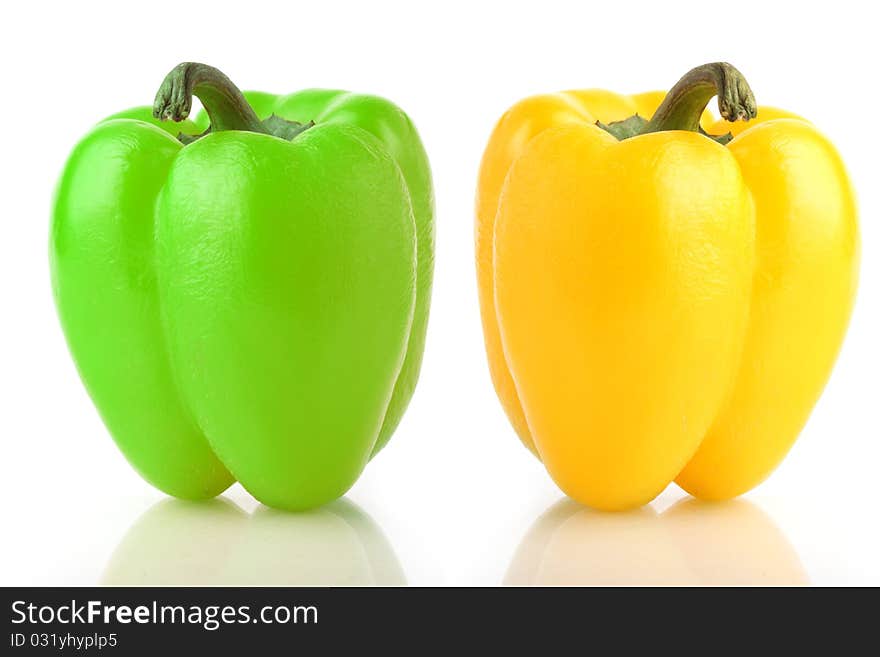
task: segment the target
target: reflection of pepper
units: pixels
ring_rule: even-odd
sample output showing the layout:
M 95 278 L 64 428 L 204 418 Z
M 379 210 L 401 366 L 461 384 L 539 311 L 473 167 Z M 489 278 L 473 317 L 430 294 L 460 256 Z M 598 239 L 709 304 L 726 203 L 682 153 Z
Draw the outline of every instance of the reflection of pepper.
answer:
M 62 175 L 55 204 L 51 237 L 53 284 L 62 324 L 81 375 L 102 416 L 124 454 L 147 480 L 170 494 L 191 499 L 216 495 L 237 479 L 263 502 L 288 509 L 314 506 L 343 494 L 395 429 L 413 391 L 421 361 L 431 285 L 433 256 L 433 196 L 427 159 L 413 124 L 399 108 L 377 97 L 314 89 L 282 97 L 252 94 L 258 112 L 220 71 L 200 64 L 182 64 L 165 79 L 152 110 L 157 118 L 180 121 L 188 116 L 193 94 L 201 98 L 211 123 L 207 132 L 173 138 L 140 108 L 99 124 L 74 150 Z
M 477 259 L 484 329 L 491 372 L 499 397 L 520 437 L 543 461 L 554 480 L 573 498 L 599 508 L 618 509 L 647 503 L 674 479 L 695 496 L 716 499 L 733 497 L 755 486 L 773 470 L 794 442 L 824 386 L 845 333 L 857 283 L 858 235 L 854 198 L 842 162 L 832 145 L 808 122 L 769 111 L 765 122 L 744 79 L 731 65 L 715 63 L 694 69 L 675 86 L 655 112 L 658 94 L 628 97 L 595 90 L 529 98 L 510 109 L 497 125 L 482 161 L 478 194 Z M 758 119 L 734 138 L 698 133 L 722 127 L 701 118 L 706 104 L 716 93 L 724 119 Z
M 156 503 L 136 521 L 116 548 L 104 572 L 101 584 L 137 586 L 144 585 L 184 586 L 201 585 L 270 586 L 405 586 L 406 578 L 395 552 L 382 530 L 366 512 L 346 498 L 334 501 L 318 509 L 292 514 L 259 506 L 250 514 L 221 496 L 213 500 L 194 502 L 166 498 Z
M 716 504 L 685 497 L 659 515 L 651 505 L 614 515 L 588 509 L 569 499 L 563 499 L 544 512 L 532 525 L 518 547 L 505 577 L 505 585 L 696 586 L 788 586 L 809 584 L 809 578 L 793 545 L 761 508 L 745 499 Z

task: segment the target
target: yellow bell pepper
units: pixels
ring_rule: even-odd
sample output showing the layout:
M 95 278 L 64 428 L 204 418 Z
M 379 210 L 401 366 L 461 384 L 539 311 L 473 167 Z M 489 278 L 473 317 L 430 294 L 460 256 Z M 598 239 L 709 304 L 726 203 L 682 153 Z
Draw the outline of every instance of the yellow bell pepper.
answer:
M 673 480 L 697 498 L 731 499 L 757 485 L 780 463 L 803 427 L 828 378 L 845 333 L 857 288 L 859 241 L 854 195 L 841 159 L 831 143 L 808 122 L 780 110 L 758 108 L 747 82 L 733 66 L 716 62 L 693 69 L 668 92 L 626 96 L 594 89 L 531 97 L 513 106 L 495 127 L 481 165 L 477 201 L 476 251 L 481 310 L 490 371 L 500 400 L 522 442 L 540 458 L 557 484 L 579 502 L 601 509 L 625 509 L 648 503 Z M 715 123 L 704 109 L 716 94 L 723 120 Z

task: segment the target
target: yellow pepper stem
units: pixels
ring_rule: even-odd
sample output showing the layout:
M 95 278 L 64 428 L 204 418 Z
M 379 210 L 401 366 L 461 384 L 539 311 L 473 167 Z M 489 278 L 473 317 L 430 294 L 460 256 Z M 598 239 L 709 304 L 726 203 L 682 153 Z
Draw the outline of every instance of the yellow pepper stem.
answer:
M 757 116 L 757 106 L 753 93 L 743 75 L 734 67 L 727 63 L 720 62 L 702 65 L 693 69 L 683 76 L 669 92 L 650 120 L 635 115 L 624 120 L 605 124 L 598 121 L 596 125 L 621 140 L 647 133 L 674 130 L 694 131 L 706 134 L 700 127 L 700 119 L 710 100 L 717 95 L 720 113 L 727 121 L 748 120 Z M 722 144 L 727 144 L 732 138 L 732 134 L 707 136 Z
M 718 105 L 721 116 L 728 121 L 749 120 L 757 116 L 757 106 L 754 95 L 746 79 L 735 67 L 728 63 L 720 62 L 702 65 L 693 69 L 683 76 L 669 92 L 662 103 L 648 123 L 646 132 L 677 130 L 699 131 L 701 116 L 712 97 L 718 95 Z

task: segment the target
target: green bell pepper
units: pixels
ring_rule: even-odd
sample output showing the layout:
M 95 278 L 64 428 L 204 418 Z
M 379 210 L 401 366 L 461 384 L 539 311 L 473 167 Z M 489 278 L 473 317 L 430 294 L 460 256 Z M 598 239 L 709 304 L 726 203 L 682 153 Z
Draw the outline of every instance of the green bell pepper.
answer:
M 289 95 L 243 94 L 213 67 L 185 62 L 165 77 L 153 108 L 136 108 L 99 123 L 75 148 L 62 173 L 53 209 L 50 249 L 53 288 L 62 326 L 82 380 L 122 453 L 146 480 L 172 496 L 192 499 L 213 497 L 237 480 L 260 501 L 278 508 L 305 509 L 342 496 L 395 430 L 413 392 L 421 365 L 432 283 L 434 234 L 432 181 L 426 155 L 413 124 L 404 112 L 383 98 L 340 91 L 308 90 Z M 184 121 L 190 113 L 193 94 L 201 100 L 211 125 L 199 134 L 172 135 L 165 120 Z M 196 132 L 202 119 L 182 124 Z

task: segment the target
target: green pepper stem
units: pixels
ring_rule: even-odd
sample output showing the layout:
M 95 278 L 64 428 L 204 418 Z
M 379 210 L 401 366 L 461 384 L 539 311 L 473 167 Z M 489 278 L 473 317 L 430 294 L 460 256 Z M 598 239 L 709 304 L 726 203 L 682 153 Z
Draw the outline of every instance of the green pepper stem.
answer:
M 153 106 L 153 116 L 158 119 L 179 122 L 188 117 L 192 107 L 192 97 L 197 95 L 210 119 L 211 131 L 238 130 L 268 134 L 269 133 L 241 92 L 229 78 L 216 68 L 200 63 L 184 62 L 175 67 L 164 79 L 157 93 Z
M 670 130 L 700 131 L 700 117 L 713 96 L 718 96 L 718 106 L 722 117 L 728 121 L 747 120 L 757 117 L 757 107 L 755 98 L 744 76 L 731 64 L 720 62 L 702 65 L 693 69 L 683 76 L 669 92 L 647 125 L 645 132 L 654 132 Z

